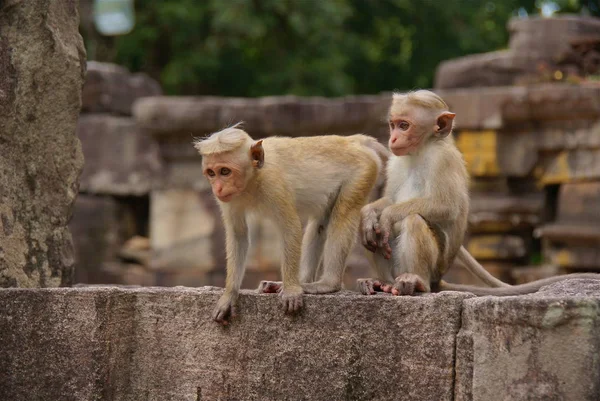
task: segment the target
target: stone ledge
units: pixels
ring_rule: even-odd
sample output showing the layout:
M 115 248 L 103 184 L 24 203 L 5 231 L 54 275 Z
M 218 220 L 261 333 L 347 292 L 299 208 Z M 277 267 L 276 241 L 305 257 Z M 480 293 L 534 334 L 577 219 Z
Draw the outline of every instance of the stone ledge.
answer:
M 0 289 L 0 393 L 10 400 L 40 399 L 187 400 L 238 399 L 310 399 L 314 400 L 365 399 L 391 399 L 434 400 L 471 399 L 522 399 L 529 390 L 548 399 L 575 400 L 598 399 L 600 335 L 600 282 L 575 280 L 532 296 L 500 298 L 490 297 L 471 299 L 468 295 L 450 292 L 405 298 L 383 296 L 363 297 L 347 291 L 339 294 L 305 297 L 306 308 L 297 318 L 281 314 L 277 297 L 244 291 L 240 299 L 240 317 L 226 329 L 211 322 L 210 313 L 222 290 L 211 288 L 144 288 Z
M 165 140 L 161 137 L 184 136 L 190 142 L 190 133 L 197 135 L 205 135 L 240 121 L 244 121 L 244 127 L 254 136 L 262 137 L 275 135 L 296 136 L 366 132 L 375 135 L 374 128 L 386 128 L 385 119 L 391 94 L 376 95 L 348 96 L 333 99 L 321 97 L 278 96 L 255 98 L 191 97 L 157 96 L 140 99 L 133 105 L 133 113 L 137 123 L 140 127 L 160 140 Z

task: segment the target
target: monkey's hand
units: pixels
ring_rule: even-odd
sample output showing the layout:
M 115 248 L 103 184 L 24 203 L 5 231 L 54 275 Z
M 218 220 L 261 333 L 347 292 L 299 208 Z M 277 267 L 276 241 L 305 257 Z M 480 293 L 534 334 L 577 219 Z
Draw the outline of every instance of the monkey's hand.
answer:
M 389 209 L 385 209 L 382 213 L 379 220 L 379 229 L 381 234 L 378 237 L 378 241 L 377 245 L 381 250 L 385 259 L 390 259 L 392 254 L 392 249 L 389 243 L 390 239 L 393 235 L 393 230 L 394 220 L 392 214 L 385 212 Z
M 235 298 L 232 294 L 228 293 L 224 293 L 219 300 L 213 312 L 213 319 L 217 322 L 223 325 L 227 325 L 232 318 L 236 316 L 237 310 L 235 303 Z
M 363 207 L 361 211 L 361 226 L 362 242 L 363 246 L 368 250 L 372 252 L 376 252 L 378 245 L 378 237 L 380 236 L 381 232 L 378 215 L 378 213 L 368 205 Z
M 303 304 L 303 290 L 301 286 L 297 286 L 289 287 L 283 286 L 279 294 L 282 305 L 285 312 L 290 314 L 298 312 L 302 308 Z

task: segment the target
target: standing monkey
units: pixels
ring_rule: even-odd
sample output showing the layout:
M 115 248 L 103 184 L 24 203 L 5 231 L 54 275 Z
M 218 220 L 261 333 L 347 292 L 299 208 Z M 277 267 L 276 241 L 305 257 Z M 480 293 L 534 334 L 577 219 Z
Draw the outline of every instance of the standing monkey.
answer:
M 395 295 L 412 295 L 416 292 L 427 292 L 439 290 L 467 291 L 479 295 L 513 295 L 534 292 L 544 285 L 569 278 L 600 278 L 599 274 L 575 274 L 541 280 L 517 286 L 511 286 L 491 276 L 461 245 L 466 231 L 469 206 L 468 177 L 463 157 L 456 147 L 451 135 L 455 114 L 449 111 L 447 104 L 437 95 L 430 91 L 421 90 L 404 94 L 394 94 L 389 112 L 390 139 L 388 144 L 393 155 L 387 163 L 387 182 L 383 198 L 365 206 L 361 212 L 361 231 L 363 245 L 372 252 L 372 264 L 376 277 L 372 279 L 358 279 L 359 291 L 367 295 L 379 291 L 390 292 Z M 495 288 L 487 288 L 446 283 L 440 279 L 456 258 L 487 284 Z
M 247 217 L 251 213 L 273 220 L 281 233 L 282 251 L 282 282 L 262 282 L 259 290 L 265 292 L 279 292 L 284 309 L 289 314 L 301 309 L 303 292 L 316 294 L 338 291 L 341 287 L 346 259 L 353 245 L 360 218 L 360 210 L 365 205 L 382 166 L 387 159 L 388 151 L 373 138 L 364 135 L 293 138 L 275 137 L 254 141 L 245 131 L 233 126 L 194 143 L 202 158 L 203 173 L 208 179 L 221 210 L 226 233 L 227 272 L 225 292 L 218 302 L 212 318 L 224 325 L 235 312 L 235 306 L 244 273 L 246 254 L 249 247 Z M 324 272 L 319 280 L 315 282 L 316 270 L 322 259 Z M 303 240 L 302 222 L 305 218 L 308 222 Z

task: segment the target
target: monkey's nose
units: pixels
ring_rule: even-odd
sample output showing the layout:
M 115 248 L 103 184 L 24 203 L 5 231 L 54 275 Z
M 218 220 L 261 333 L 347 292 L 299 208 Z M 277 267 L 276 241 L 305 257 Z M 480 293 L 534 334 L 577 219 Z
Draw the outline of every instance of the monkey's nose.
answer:
M 391 140 L 392 145 L 393 144 L 397 141 L 397 137 L 392 137 Z

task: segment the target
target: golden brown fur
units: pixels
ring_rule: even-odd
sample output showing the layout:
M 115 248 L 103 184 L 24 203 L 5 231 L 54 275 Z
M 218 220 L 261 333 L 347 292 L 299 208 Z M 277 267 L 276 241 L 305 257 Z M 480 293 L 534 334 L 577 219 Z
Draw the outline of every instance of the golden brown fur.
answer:
M 360 209 L 365 204 L 383 163 L 382 158 L 389 152 L 373 138 L 364 135 L 342 136 L 320 136 L 301 138 L 274 137 L 255 142 L 242 130 L 229 128 L 195 144 L 200 152 L 210 149 L 203 157 L 204 174 L 208 177 L 221 207 L 227 234 L 227 276 L 226 289 L 215 311 L 215 320 L 225 323 L 233 312 L 244 271 L 244 263 L 248 246 L 246 217 L 250 214 L 273 220 L 277 225 L 281 234 L 283 254 L 282 267 L 282 282 L 262 282 L 259 290 L 265 292 L 279 292 L 286 312 L 294 312 L 302 306 L 302 293 L 322 293 L 340 290 L 347 256 L 353 244 L 360 217 Z M 322 277 L 316 277 L 317 268 L 322 261 L 324 267 Z M 305 219 L 308 223 L 302 240 L 302 223 Z M 220 152 L 222 142 L 228 143 L 224 151 Z

